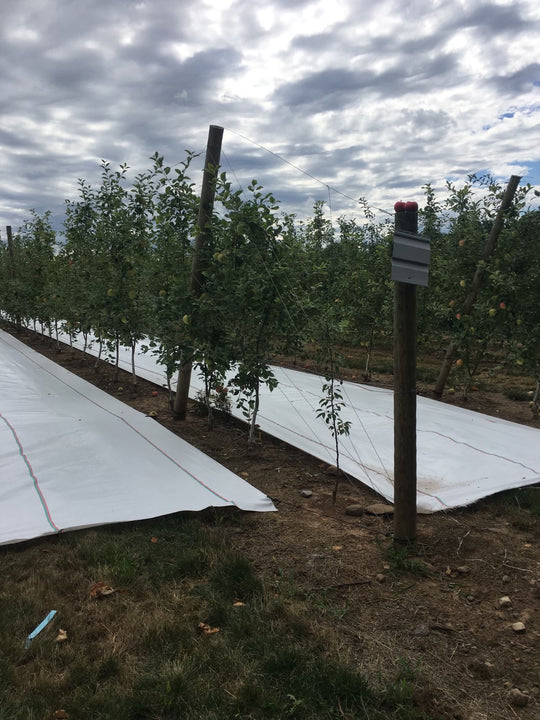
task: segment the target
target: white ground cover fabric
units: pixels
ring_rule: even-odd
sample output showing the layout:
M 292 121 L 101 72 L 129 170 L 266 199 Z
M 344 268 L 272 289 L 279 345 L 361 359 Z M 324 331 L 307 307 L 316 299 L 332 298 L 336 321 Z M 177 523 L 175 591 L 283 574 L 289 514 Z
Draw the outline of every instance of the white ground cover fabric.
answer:
M 428 513 L 467 505 L 497 492 L 540 482 L 540 430 L 425 398 L 417 397 L 417 506 L 420 513 Z M 350 437 L 340 437 L 340 464 L 345 472 L 370 487 L 392 503 L 394 495 L 393 478 L 393 390 L 345 382 L 341 387 L 346 404 L 341 417 L 351 422 Z M 319 376 L 283 368 L 273 367 L 279 385 L 272 393 L 263 387 L 258 422 L 262 430 L 299 448 L 329 464 L 335 464 L 334 441 L 324 421 L 315 417 L 325 380 Z M 139 352 L 136 358 L 137 375 L 165 387 L 165 373 L 152 354 Z M 130 350 L 122 348 L 120 363 L 123 369 L 131 371 Z M 190 395 L 194 398 L 203 385 L 194 370 Z M 239 411 L 232 407 L 233 414 L 241 418 Z M 76 341 L 75 345 L 82 348 L 82 341 Z M 95 343 L 90 352 L 98 352 Z
M 467 505 L 497 492 L 540 482 L 540 430 L 429 399 L 417 397 L 417 507 L 419 512 L 426 513 Z M 394 495 L 393 476 L 393 391 L 344 381 L 341 388 L 346 405 L 341 416 L 351 422 L 350 436 L 340 438 L 340 465 L 345 472 L 367 485 L 392 503 Z M 325 378 L 316 375 L 277 367 L 273 367 L 279 385 L 274 391 L 262 390 L 258 423 L 262 430 L 330 464 L 335 464 L 334 441 L 324 421 L 315 417 Z M 165 386 L 164 372 L 151 353 L 137 353 L 137 375 Z M 203 385 L 194 370 L 190 395 L 194 398 Z M 130 350 L 123 349 L 121 359 L 122 368 L 130 370 Z M 243 417 L 233 406 L 233 415 Z
M 232 506 L 251 511 L 275 511 L 270 499 L 234 474 L 166 429 L 153 419 L 138 412 L 35 352 L 8 334 L 0 330 L 0 544 L 11 543 L 71 529 L 155 517 L 179 511 L 197 511 L 210 506 Z
M 417 507 L 419 512 L 428 513 L 469 504 L 481 498 L 503 490 L 540 482 L 540 430 L 425 398 L 417 397 Z M 347 404 L 342 413 L 342 418 L 351 422 L 350 437 L 340 438 L 340 464 L 344 471 L 368 485 L 392 502 L 394 497 L 393 474 L 393 390 L 344 382 L 340 389 Z M 280 384 L 270 397 L 262 401 L 261 427 L 329 462 L 334 462 L 333 440 L 323 422 L 314 419 L 323 381 L 319 376 L 275 368 Z

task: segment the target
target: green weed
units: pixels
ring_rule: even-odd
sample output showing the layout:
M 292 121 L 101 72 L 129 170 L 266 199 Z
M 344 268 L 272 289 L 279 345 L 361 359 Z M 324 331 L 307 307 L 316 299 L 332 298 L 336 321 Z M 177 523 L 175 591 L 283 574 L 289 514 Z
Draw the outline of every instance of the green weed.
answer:
M 425 577 L 429 575 L 429 571 L 425 563 L 416 556 L 417 550 L 416 546 L 408 547 L 398 547 L 392 542 L 384 546 L 379 540 L 377 542 L 388 565 L 390 570 L 393 574 L 408 573 Z

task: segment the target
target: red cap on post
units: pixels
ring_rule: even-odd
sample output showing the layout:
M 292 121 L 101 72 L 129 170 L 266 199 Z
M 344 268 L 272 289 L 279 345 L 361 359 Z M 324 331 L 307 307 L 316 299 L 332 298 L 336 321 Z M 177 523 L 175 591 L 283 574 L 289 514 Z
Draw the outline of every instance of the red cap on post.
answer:
M 401 201 L 395 202 L 394 209 L 395 213 L 408 212 L 418 212 L 418 203 L 413 201 L 409 201 L 405 202 Z

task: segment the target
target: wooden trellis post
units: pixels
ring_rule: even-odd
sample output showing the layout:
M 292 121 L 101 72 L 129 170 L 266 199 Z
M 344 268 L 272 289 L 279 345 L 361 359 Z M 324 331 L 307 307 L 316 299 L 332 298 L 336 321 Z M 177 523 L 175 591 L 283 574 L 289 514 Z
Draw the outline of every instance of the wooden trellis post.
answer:
M 203 283 L 202 252 L 209 236 L 215 196 L 215 183 L 220 160 L 222 139 L 224 128 L 217 126 L 211 125 L 209 129 L 197 226 L 197 233 L 195 241 L 190 285 L 191 293 L 196 297 L 201 296 Z M 192 360 L 190 357 L 179 369 L 174 407 L 174 417 L 183 421 L 186 417 L 192 367 Z
M 401 545 L 413 542 L 416 537 L 416 490 L 417 478 L 416 455 L 416 355 L 417 330 L 416 311 L 416 285 L 427 285 L 430 250 L 429 241 L 418 235 L 418 206 L 416 202 L 395 203 L 395 228 L 392 264 L 392 279 L 395 283 L 394 326 L 394 543 Z

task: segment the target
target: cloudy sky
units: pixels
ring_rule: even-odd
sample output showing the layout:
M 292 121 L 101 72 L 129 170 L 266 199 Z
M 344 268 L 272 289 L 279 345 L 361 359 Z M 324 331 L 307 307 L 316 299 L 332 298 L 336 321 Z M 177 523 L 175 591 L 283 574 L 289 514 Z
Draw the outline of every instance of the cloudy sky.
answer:
M 222 164 L 235 184 L 244 187 L 255 177 L 279 198 L 284 209 L 302 216 L 309 213 L 315 199 L 327 200 L 331 217 L 358 212 L 357 198 L 364 195 L 373 206 L 390 212 L 396 199 L 422 199 L 422 185 L 428 182 L 442 189 L 447 178 L 460 182 L 470 173 L 489 171 L 504 182 L 514 173 L 540 188 L 540 2 L 532 0 L 272 0 L 3 0 L 0 33 L 1 76 L 0 151 L 0 234 L 8 223 L 16 230 L 31 209 L 52 211 L 55 228 L 62 228 L 64 198 L 76 198 L 78 177 L 98 183 L 100 158 L 131 165 L 134 174 L 151 166 L 148 158 L 157 150 L 171 165 L 185 159 L 185 150 L 203 151 L 210 123 L 224 127 Z M 193 166 L 193 179 L 200 183 L 200 167 Z

